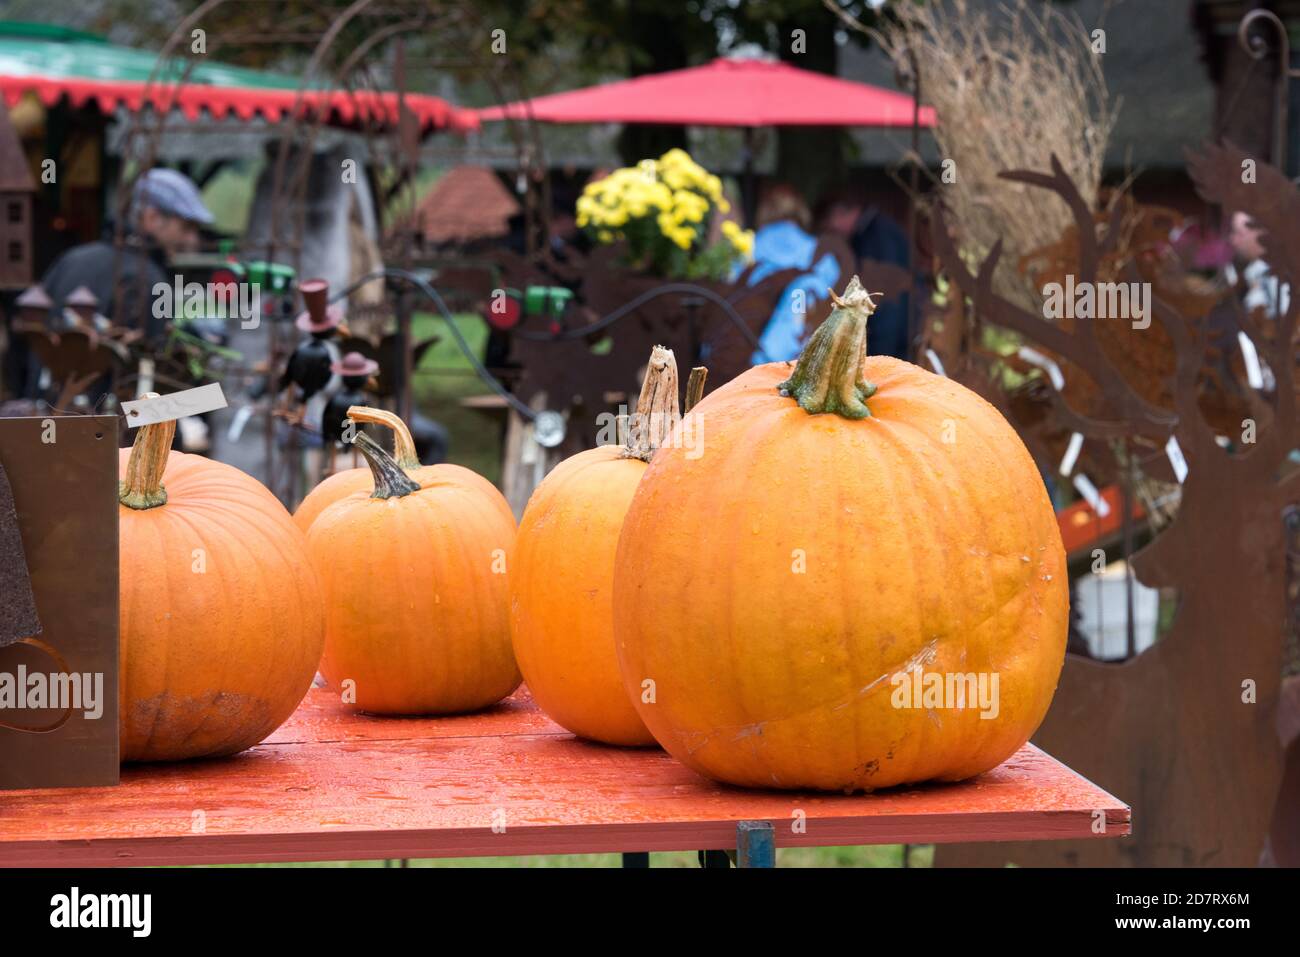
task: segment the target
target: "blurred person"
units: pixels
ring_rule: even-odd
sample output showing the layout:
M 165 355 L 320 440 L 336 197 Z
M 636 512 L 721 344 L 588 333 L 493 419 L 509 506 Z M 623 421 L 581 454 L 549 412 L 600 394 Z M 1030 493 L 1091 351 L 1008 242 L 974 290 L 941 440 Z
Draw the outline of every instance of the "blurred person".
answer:
M 842 189 L 833 192 L 822 201 L 818 222 L 821 231 L 841 238 L 848 243 L 857 262 L 869 260 L 910 268 L 910 247 L 906 234 L 896 222 L 877 208 L 869 204 L 855 191 Z M 908 360 L 910 351 L 909 295 L 905 293 L 894 299 L 880 302 L 868 325 L 868 354 L 892 356 Z
M 166 320 L 153 315 L 154 285 L 160 282 L 172 286 L 174 279 L 168 272 L 173 258 L 198 248 L 199 227 L 213 223 L 213 216 L 202 200 L 197 186 L 185 174 L 166 168 L 154 168 L 141 175 L 135 183 L 123 243 L 119 249 L 111 233 L 103 239 L 69 249 L 55 260 L 41 281 L 59 313 L 68 294 L 84 285 L 98 298 L 101 312 L 116 325 L 143 330 L 148 340 L 158 340 L 165 331 Z
M 1262 237 L 1263 232 L 1245 211 L 1233 211 L 1228 220 L 1227 241 L 1232 253 L 1231 261 L 1223 267 L 1223 278 L 1234 291 L 1240 307 L 1251 312 L 1260 310 L 1266 320 L 1277 320 L 1289 308 L 1290 292 L 1289 285 L 1280 281 L 1266 260 Z M 1231 354 L 1235 339 L 1246 367 L 1249 385 L 1267 392 L 1275 390 L 1276 382 L 1272 369 L 1258 352 L 1258 346 L 1240 326 L 1236 308 L 1215 307 L 1209 318 L 1210 339 L 1227 355 Z
M 828 296 L 828 289 L 839 286 L 842 270 L 836 257 L 828 252 L 817 258 L 819 240 L 809 232 L 812 216 L 801 195 L 788 183 L 773 183 L 762 192 L 756 213 L 753 252 L 754 268 L 749 272 L 747 284 L 753 286 L 775 272 L 795 268 L 802 272 L 784 290 L 759 339 L 759 347 L 751 359 L 752 364 L 793 360 L 800 354 L 807 334 L 806 318 L 813 305 Z
M 1275 319 L 1287 311 L 1289 304 L 1289 284 L 1280 283 L 1265 259 L 1265 251 L 1261 239 L 1263 230 L 1257 227 L 1249 215 L 1243 211 L 1234 211 L 1229 220 L 1228 241 L 1233 253 L 1233 262 L 1225 266 L 1225 278 L 1235 286 L 1240 276 L 1246 286 L 1243 302 L 1247 309 L 1263 308 L 1268 319 Z

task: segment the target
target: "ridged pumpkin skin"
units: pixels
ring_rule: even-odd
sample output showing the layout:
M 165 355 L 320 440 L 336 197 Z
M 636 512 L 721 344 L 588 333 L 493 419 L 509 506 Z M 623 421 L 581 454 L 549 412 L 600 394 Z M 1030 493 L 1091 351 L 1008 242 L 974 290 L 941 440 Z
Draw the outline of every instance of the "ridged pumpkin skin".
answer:
M 552 719 L 579 736 L 614 745 L 649 745 L 655 742 L 629 700 L 618 666 L 613 637 L 613 582 L 615 553 L 624 516 L 646 466 L 640 459 L 622 457 L 619 445 L 586 450 L 560 463 L 535 490 L 522 517 L 510 566 L 512 637 L 523 678 L 537 703 Z
M 416 490 L 398 497 L 374 498 L 366 491 L 356 492 L 326 508 L 310 526 L 307 546 L 325 594 L 326 642 L 320 670 L 334 689 L 351 680 L 357 710 L 385 714 L 448 714 L 479 710 L 511 694 L 521 681 L 510 642 L 506 567 L 515 532 L 514 520 L 502 496 L 465 483 L 454 466 L 432 466 Z
M 373 490 L 373 480 L 368 467 L 349 469 L 337 472 L 323 479 L 306 495 L 292 514 L 292 518 L 295 524 L 305 536 L 317 517 L 331 505 L 356 492 Z
M 615 561 L 615 631 L 624 681 L 642 719 L 667 751 L 701 774 L 742 786 L 852 791 L 935 779 L 956 781 L 993 768 L 1020 748 L 1041 722 L 1050 704 L 1063 661 L 1068 615 L 1067 567 L 1057 524 L 1043 481 L 1018 436 L 994 408 L 960 384 L 891 357 L 868 357 L 861 374 L 879 389 L 867 402 L 870 418 L 848 419 L 832 413 L 812 415 L 777 390 L 792 368 L 781 362 L 752 368 L 701 402 L 703 454 L 692 460 L 683 448 L 663 448 L 650 464 L 628 510 Z M 983 719 L 977 706 L 963 710 L 896 707 L 894 677 L 920 665 L 923 673 L 998 673 L 998 716 Z M 654 704 L 641 703 L 642 682 L 654 681 Z
M 261 484 L 236 468 L 198 456 L 171 452 L 162 475 L 167 504 L 142 510 L 120 505 L 120 684 L 121 756 L 124 761 L 159 761 L 233 754 L 260 742 L 288 718 L 312 684 L 323 646 L 324 625 L 320 589 L 307 557 L 305 540 L 280 502 Z M 120 451 L 120 477 L 126 479 L 131 448 Z

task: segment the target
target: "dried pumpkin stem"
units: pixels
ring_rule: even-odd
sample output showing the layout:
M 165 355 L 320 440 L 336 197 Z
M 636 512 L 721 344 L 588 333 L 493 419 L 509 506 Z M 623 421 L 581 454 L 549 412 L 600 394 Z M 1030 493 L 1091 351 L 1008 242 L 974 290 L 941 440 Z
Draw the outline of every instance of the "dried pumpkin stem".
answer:
M 364 432 L 357 432 L 352 443 L 365 457 L 373 475 L 374 490 L 370 498 L 383 499 L 406 496 L 420 489 L 420 485 L 409 478 L 388 453 Z
M 408 427 L 400 417 L 392 412 L 372 407 L 352 406 L 347 411 L 347 416 L 355 422 L 377 424 L 392 429 L 394 436 L 394 450 L 393 457 L 398 465 L 405 470 L 420 468 L 421 466 L 413 439 Z
M 849 419 L 867 418 L 872 414 L 864 402 L 876 392 L 876 386 L 863 379 L 861 369 L 866 349 L 867 322 L 875 307 L 870 294 L 864 290 L 857 276 L 853 276 L 841 297 L 830 290 L 830 296 L 835 308 L 807 342 L 791 377 L 777 386 L 781 395 L 794 398 L 803 409 L 811 414 L 834 413 Z
M 639 459 L 648 463 L 655 452 L 664 442 L 679 418 L 678 382 L 675 358 L 671 349 L 656 345 L 652 351 L 635 412 L 628 423 L 627 438 L 620 457 Z
M 141 427 L 137 432 L 128 461 L 126 479 L 119 482 L 119 502 L 132 509 L 144 510 L 165 505 L 168 499 L 162 480 L 167 464 L 175 432 L 176 424 L 173 419 Z M 142 398 L 158 398 L 158 393 L 145 393 Z
M 684 415 L 689 413 L 702 398 L 708 371 L 706 367 L 700 366 L 692 369 L 688 379 L 684 404 L 682 411 Z

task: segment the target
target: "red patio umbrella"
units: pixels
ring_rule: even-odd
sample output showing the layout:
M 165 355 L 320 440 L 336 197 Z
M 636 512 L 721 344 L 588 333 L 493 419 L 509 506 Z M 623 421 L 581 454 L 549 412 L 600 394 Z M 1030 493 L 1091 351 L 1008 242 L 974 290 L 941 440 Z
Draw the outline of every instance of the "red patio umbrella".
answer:
M 772 61 L 721 58 L 702 66 L 665 72 L 547 96 L 477 111 L 481 120 L 528 119 L 551 123 L 627 123 L 748 127 L 809 125 L 829 126 L 904 127 L 913 123 L 913 100 L 908 95 Z M 934 125 L 933 108 L 921 107 L 919 121 L 924 128 Z
M 719 58 L 706 65 L 644 76 L 479 110 L 479 120 L 529 119 L 549 123 L 624 123 L 740 127 L 746 128 L 745 184 L 747 221 L 752 219 L 753 191 L 753 129 L 771 126 L 820 126 L 907 127 L 913 123 L 914 103 L 910 95 L 803 69 L 779 61 Z M 933 108 L 922 106 L 917 117 L 919 127 L 932 127 L 936 121 Z

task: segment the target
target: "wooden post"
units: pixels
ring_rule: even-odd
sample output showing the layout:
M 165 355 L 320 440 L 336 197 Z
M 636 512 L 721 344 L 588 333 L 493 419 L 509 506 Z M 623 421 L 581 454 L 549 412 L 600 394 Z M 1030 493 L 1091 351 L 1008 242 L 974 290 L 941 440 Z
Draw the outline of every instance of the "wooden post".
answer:
M 545 449 L 534 440 L 532 423 L 526 420 L 513 408 L 509 412 L 502 466 L 502 490 L 517 519 L 521 517 L 533 491 L 546 475 L 561 459 L 563 446 Z M 540 392 L 533 397 L 530 406 L 536 410 L 546 409 L 547 393 Z

